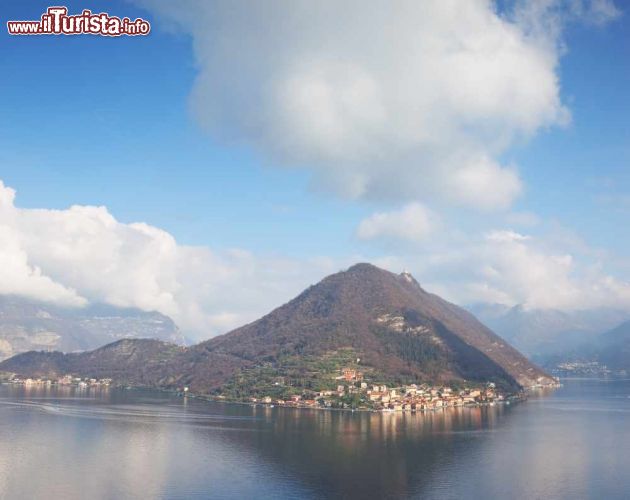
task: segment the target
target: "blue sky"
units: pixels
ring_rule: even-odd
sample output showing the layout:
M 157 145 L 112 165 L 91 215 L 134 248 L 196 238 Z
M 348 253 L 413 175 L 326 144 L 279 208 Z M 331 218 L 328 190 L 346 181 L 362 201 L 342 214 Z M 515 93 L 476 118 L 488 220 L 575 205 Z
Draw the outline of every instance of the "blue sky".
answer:
M 630 238 L 625 228 L 630 210 L 629 135 L 630 98 L 629 17 L 619 1 L 620 14 L 600 24 L 587 18 L 562 20 L 562 35 L 553 42 L 564 47 L 553 52 L 560 62 L 552 69 L 559 83 L 559 101 L 570 111 L 571 121 L 564 125 L 540 120 L 529 134 L 522 134 L 492 154 L 500 164 L 517 170 L 523 189 L 498 209 L 478 210 L 432 195 L 342 196 L 319 181 L 317 175 L 331 166 L 313 166 L 316 156 L 292 150 L 288 158 L 275 155 L 263 139 L 252 140 L 246 133 L 226 140 L 201 123 L 194 110 L 204 106 L 194 92 L 197 78 L 219 76 L 222 67 L 207 65 L 203 44 L 214 43 L 158 2 L 145 2 L 142 8 L 132 2 L 104 2 L 66 2 L 72 14 L 83 8 L 150 20 L 153 29 L 148 37 L 49 36 L 0 38 L 0 62 L 4 76 L 0 85 L 0 180 L 18 192 L 15 205 L 21 209 L 43 208 L 63 210 L 72 205 L 103 205 L 120 223 L 143 222 L 170 232 L 179 245 L 207 247 L 219 252 L 235 247 L 260 255 L 277 255 L 299 262 L 314 258 L 331 259 L 333 269 L 357 257 L 409 267 L 448 295 L 457 270 L 436 273 L 415 262 L 450 245 L 470 245 L 484 234 L 501 230 L 537 239 L 537 251 L 550 256 L 570 254 L 577 260 L 591 256 L 586 268 L 603 267 L 622 283 L 630 277 L 627 250 Z M 357 236 L 358 225 L 373 214 L 395 211 L 409 202 L 420 203 L 441 221 L 430 242 L 394 237 L 363 239 Z M 49 4 L 42 2 L 5 1 L 0 8 L 3 19 L 37 19 Z M 59 282 L 62 274 L 55 266 L 50 275 Z M 187 2 L 184 9 L 204 9 L 194 2 Z M 299 279 L 282 297 L 303 284 Z M 441 235 L 455 234 L 454 241 Z M 44 263 L 32 262 L 45 271 Z
M 106 205 L 122 222 L 144 221 L 168 230 L 183 243 L 257 248 L 262 250 L 295 253 L 342 253 L 352 244 L 351 232 L 365 209 L 308 191 L 308 173 L 279 171 L 244 147 L 221 146 L 201 130 L 188 112 L 188 96 L 196 73 L 189 36 L 166 32 L 155 23 L 151 36 L 113 40 L 97 37 L 2 38 L 2 64 L 7 77 L 2 84 L 2 179 L 18 191 L 20 207 L 64 208 L 73 204 Z M 128 2 L 68 3 L 70 13 L 88 6 L 95 12 L 123 13 L 131 17 L 153 17 Z M 5 19 L 36 19 L 49 5 L 44 2 L 11 2 L 3 7 Z

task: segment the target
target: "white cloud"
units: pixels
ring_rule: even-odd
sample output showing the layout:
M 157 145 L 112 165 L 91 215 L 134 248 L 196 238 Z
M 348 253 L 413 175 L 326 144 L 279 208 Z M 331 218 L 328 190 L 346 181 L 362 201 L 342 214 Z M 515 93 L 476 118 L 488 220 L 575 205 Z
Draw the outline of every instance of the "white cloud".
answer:
M 438 223 L 437 216 L 424 206 L 418 203 L 411 203 L 397 211 L 383 212 L 376 213 L 361 221 L 357 230 L 357 236 L 362 239 L 390 238 L 413 241 L 420 241 L 427 237 L 436 227 Z
M 334 260 L 325 258 L 295 260 L 276 256 L 262 256 L 238 249 L 216 252 L 207 248 L 181 245 L 167 232 L 143 223 L 124 224 L 118 221 L 104 207 L 74 206 L 65 210 L 23 209 L 14 204 L 14 191 L 0 183 L 0 294 L 16 294 L 63 305 L 80 307 L 89 301 L 159 311 L 169 315 L 187 332 L 198 338 L 207 338 L 253 320 L 290 299 L 325 276 L 358 261 L 368 260 L 396 272 L 409 267 L 427 288 L 461 304 L 483 301 L 525 305 L 534 308 L 577 309 L 604 306 L 630 309 L 630 284 L 610 275 L 598 259 L 599 253 L 564 237 L 557 240 L 543 239 L 505 229 L 492 231 L 477 239 L 456 231 L 434 231 L 432 238 L 423 239 L 422 250 L 415 248 L 409 254 L 368 259 L 362 256 Z M 421 205 L 411 204 L 398 211 L 377 214 L 365 220 L 360 231 L 364 237 L 391 237 L 415 240 L 422 239 L 431 226 L 431 215 Z M 571 248 L 571 252 L 558 250 L 558 245 Z
M 526 34 L 536 39 L 538 43 L 546 44 L 550 47 L 556 46 L 559 50 L 563 50 L 561 32 L 565 24 L 572 21 L 577 21 L 591 25 L 602 26 L 619 17 L 621 13 L 612 0 L 516 0 L 512 15 L 513 20 L 522 27 Z
M 191 97 L 191 106 L 200 122 L 216 137 L 253 146 L 284 164 L 314 169 L 316 183 L 349 197 L 396 200 L 442 201 L 485 209 L 505 208 L 523 191 L 516 167 L 501 164 L 499 157 L 517 138 L 527 138 L 543 127 L 566 124 L 570 117 L 560 98 L 557 64 L 562 51 L 559 34 L 566 19 L 598 19 L 600 24 L 616 16 L 611 2 L 578 0 L 520 2 L 502 14 L 490 0 L 436 0 L 391 2 L 384 0 L 371 1 L 369 10 L 362 1 L 272 1 L 263 3 L 191 0 L 174 3 L 161 0 L 137 0 L 191 34 L 199 71 Z
M 28 255 L 22 247 L 22 235 L 19 225 L 19 213 L 13 206 L 15 191 L 6 187 L 0 180 L 0 294 L 8 294 L 25 295 L 41 300 L 49 300 L 70 306 L 78 306 L 83 305 L 87 302 L 83 297 L 79 296 L 76 291 L 57 282 L 45 275 L 39 267 L 29 262 Z
M 553 246 L 549 239 L 521 234 L 511 230 L 495 230 L 479 238 L 470 237 L 459 241 L 443 241 L 440 246 L 419 255 L 390 260 L 389 265 L 395 267 L 407 266 L 412 269 L 430 290 L 437 290 L 455 302 L 462 304 L 481 302 L 501 303 L 508 305 L 521 304 L 529 308 L 570 310 L 603 307 L 614 307 L 630 310 L 630 282 L 618 279 L 606 272 L 602 263 L 592 258 L 597 252 L 587 249 L 585 255 L 574 253 Z
M 454 172 L 445 189 L 449 196 L 453 201 L 476 206 L 483 209 L 502 208 L 507 208 L 522 190 L 522 184 L 515 170 L 510 168 L 504 168 L 487 158 L 482 158 L 479 162 L 471 163 Z
M 82 306 L 88 302 L 104 302 L 119 306 L 155 310 L 169 315 L 190 334 L 202 338 L 218 334 L 257 318 L 290 298 L 325 275 L 336 270 L 332 262 L 322 259 L 300 261 L 270 256 L 256 256 L 241 250 L 214 252 L 207 248 L 181 245 L 167 232 L 143 223 L 124 224 L 116 220 L 105 207 L 75 206 L 65 210 L 23 209 L 14 205 L 15 192 L 0 182 L 0 294 L 14 294 L 67 306 Z

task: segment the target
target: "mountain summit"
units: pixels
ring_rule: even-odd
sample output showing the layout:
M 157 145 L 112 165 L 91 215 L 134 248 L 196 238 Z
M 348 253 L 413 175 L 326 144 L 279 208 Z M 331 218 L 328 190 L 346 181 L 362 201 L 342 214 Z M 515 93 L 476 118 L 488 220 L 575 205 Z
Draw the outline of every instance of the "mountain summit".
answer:
M 551 378 L 482 324 L 470 313 L 424 290 L 409 273 L 395 274 L 369 264 L 357 264 L 346 270 L 327 277 L 289 302 L 256 321 L 223 335 L 186 349 L 172 349 L 165 343 L 163 349 L 152 348 L 145 357 L 136 349 L 132 360 L 113 357 L 109 348 L 106 355 L 98 356 L 99 350 L 86 354 L 75 354 L 70 362 L 65 358 L 63 368 L 72 372 L 75 365 L 82 374 L 118 378 L 127 383 L 164 386 L 189 386 L 197 392 L 212 392 L 243 378 L 245 373 L 254 374 L 248 381 L 291 377 L 298 383 L 306 384 L 332 363 L 356 363 L 364 371 L 392 381 L 412 382 L 492 381 L 511 388 L 553 383 Z M 33 374 L 45 365 L 50 372 L 51 360 L 37 364 L 47 354 L 31 355 L 19 356 L 0 364 L 0 370 Z M 89 364 L 81 360 L 89 354 Z M 154 356 L 160 356 L 160 363 L 155 363 Z M 128 352 L 130 340 L 123 352 Z
M 548 379 L 546 374 L 464 310 L 422 289 L 418 282 L 407 272 L 397 275 L 370 264 L 362 263 L 328 277 L 305 291 L 296 298 L 257 321 L 224 335 L 211 339 L 196 348 L 249 360 L 274 360 L 283 355 L 318 355 L 344 347 L 354 349 L 363 364 L 373 367 L 388 375 L 421 380 L 480 379 L 499 379 L 514 381 L 523 386 L 535 385 Z

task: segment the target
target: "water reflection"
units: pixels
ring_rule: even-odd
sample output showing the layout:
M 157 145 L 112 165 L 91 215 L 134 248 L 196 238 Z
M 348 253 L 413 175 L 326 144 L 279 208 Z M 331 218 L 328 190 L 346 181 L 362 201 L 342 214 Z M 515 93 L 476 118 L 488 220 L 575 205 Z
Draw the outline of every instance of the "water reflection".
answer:
M 240 434 L 232 435 L 230 439 L 248 447 L 255 447 L 265 460 L 290 468 L 291 474 L 302 478 L 314 492 L 323 493 L 333 491 L 346 498 L 393 497 L 405 497 L 421 490 L 431 473 L 439 471 L 442 464 L 458 451 L 462 442 L 467 449 L 484 434 L 493 430 L 505 411 L 505 407 L 455 408 L 429 413 L 369 413 L 325 412 L 314 410 L 301 410 L 256 408 L 253 414 L 263 416 L 271 427 L 268 432 L 260 432 L 252 436 Z
M 438 498 L 485 497 L 502 498 L 618 496 L 630 486 L 626 471 L 630 446 L 630 384 L 601 387 L 592 383 L 574 383 L 552 395 L 541 395 L 522 405 L 470 408 L 455 408 L 429 413 L 356 413 L 214 404 L 157 393 L 96 389 L 83 390 L 67 387 L 0 387 L 0 498 L 362 498 L 392 498 L 407 497 Z

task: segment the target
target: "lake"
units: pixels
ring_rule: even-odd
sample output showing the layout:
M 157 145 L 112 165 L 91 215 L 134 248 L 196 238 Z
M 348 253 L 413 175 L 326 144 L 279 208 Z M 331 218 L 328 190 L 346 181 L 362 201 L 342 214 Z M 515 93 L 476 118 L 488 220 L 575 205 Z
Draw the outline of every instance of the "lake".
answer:
M 0 386 L 0 499 L 243 498 L 521 498 L 628 498 L 630 494 L 630 380 L 563 380 L 564 386 L 551 392 L 533 394 L 526 403 L 477 408 L 454 408 L 426 414 L 387 414 L 258 407 L 213 403 L 151 391 Z

